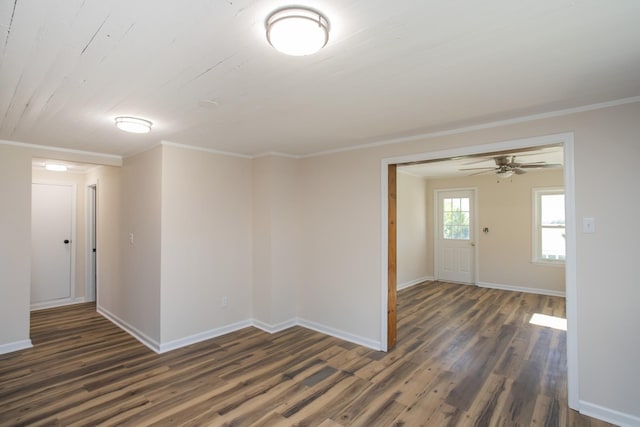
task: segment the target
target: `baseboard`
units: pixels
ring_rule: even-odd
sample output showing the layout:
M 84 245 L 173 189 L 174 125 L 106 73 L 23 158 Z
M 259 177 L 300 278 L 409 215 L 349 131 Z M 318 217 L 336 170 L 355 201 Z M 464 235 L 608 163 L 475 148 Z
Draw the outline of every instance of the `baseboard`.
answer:
M 408 288 L 422 283 L 426 281 L 433 281 L 435 277 L 431 276 L 426 276 L 406 282 L 397 285 L 397 290 L 400 290 Z
M 31 340 L 27 338 L 27 340 L 18 341 L 0 345 L 0 354 L 4 354 L 21 350 L 26 349 L 33 347 Z
M 304 319 L 298 318 L 298 325 L 309 329 L 347 341 L 375 350 L 381 350 L 382 348 L 380 341 L 372 340 L 362 337 L 340 330 L 323 325 Z
M 39 303 L 31 304 L 30 309 L 32 311 L 42 310 L 45 309 L 58 307 L 75 304 L 87 302 L 86 297 L 80 297 L 76 298 L 67 298 L 56 300 L 41 302 Z
M 253 326 L 266 332 L 272 334 L 279 332 L 298 325 L 297 319 L 293 318 L 277 324 L 271 325 L 256 319 L 252 319 L 252 324 Z
M 544 289 L 523 287 L 510 285 L 498 284 L 486 282 L 478 282 L 475 284 L 479 287 L 489 288 L 501 290 L 513 291 L 553 296 L 565 297 L 565 292 L 561 291 L 548 290 Z
M 640 427 L 640 417 L 635 416 L 617 411 L 584 401 L 580 401 L 580 413 L 585 415 L 605 421 L 612 424 L 618 425 L 621 427 Z
M 136 328 L 102 307 L 97 307 L 97 312 L 131 335 L 136 339 L 153 351 L 157 353 L 163 353 L 243 329 L 247 327 L 252 326 L 272 334 L 289 328 L 295 326 L 300 326 L 350 342 L 376 350 L 382 350 L 381 342 L 372 340 L 352 334 L 304 319 L 297 318 L 288 320 L 275 325 L 270 325 L 264 322 L 254 319 L 249 319 L 238 322 L 161 344 L 148 336 Z
M 189 336 L 160 344 L 158 353 L 162 353 L 210 339 L 236 331 L 253 325 L 252 320 L 245 320 L 220 327 L 214 329 Z
M 122 329 L 128 333 L 147 347 L 156 353 L 160 353 L 160 344 L 155 340 L 145 334 L 141 331 L 107 310 L 100 306 L 95 310 L 100 314 Z

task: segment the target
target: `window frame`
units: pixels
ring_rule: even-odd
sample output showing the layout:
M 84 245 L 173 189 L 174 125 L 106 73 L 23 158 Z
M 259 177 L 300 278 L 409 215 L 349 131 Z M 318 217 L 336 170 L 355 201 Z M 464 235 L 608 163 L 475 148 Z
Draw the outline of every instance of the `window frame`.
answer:
M 532 189 L 532 248 L 531 259 L 532 263 L 536 264 L 558 266 L 564 266 L 566 261 L 566 240 L 565 243 L 565 259 L 547 259 L 542 257 L 542 229 L 547 228 L 554 229 L 559 228 L 563 228 L 566 236 L 566 197 L 564 187 L 559 186 L 553 187 L 541 187 Z M 565 198 L 565 222 L 564 226 L 543 226 L 541 223 L 541 200 L 543 195 L 563 195 Z

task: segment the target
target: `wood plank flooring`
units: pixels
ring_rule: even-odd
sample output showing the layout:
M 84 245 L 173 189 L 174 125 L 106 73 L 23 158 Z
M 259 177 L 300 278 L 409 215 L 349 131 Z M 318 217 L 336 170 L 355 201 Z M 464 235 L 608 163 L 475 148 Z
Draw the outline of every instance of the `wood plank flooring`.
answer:
M 168 426 L 422 426 L 610 426 L 567 409 L 565 332 L 528 324 L 532 313 L 565 316 L 565 306 L 562 298 L 495 290 L 430 281 L 399 292 L 397 348 L 388 353 L 377 352 L 296 326 L 273 336 L 252 327 L 158 356 L 95 312 L 93 303 L 32 312 L 31 334 L 34 348 L 0 356 L 0 426 L 72 426 L 79 425 Z

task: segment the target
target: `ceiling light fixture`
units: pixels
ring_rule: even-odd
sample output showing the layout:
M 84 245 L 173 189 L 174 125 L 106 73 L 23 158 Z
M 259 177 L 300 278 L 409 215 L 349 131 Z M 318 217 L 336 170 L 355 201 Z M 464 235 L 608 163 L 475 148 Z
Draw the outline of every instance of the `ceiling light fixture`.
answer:
M 150 132 L 152 124 L 150 121 L 143 119 L 132 117 L 121 116 L 115 118 L 115 125 L 120 129 L 127 132 L 136 133 L 146 133 Z
M 512 176 L 514 172 L 511 170 L 503 170 L 505 171 L 500 171 L 496 173 L 497 177 L 502 179 L 506 179 L 511 177 Z
M 318 51 L 327 44 L 329 36 L 329 25 L 327 20 L 323 15 L 318 12 L 308 9 L 295 7 L 278 10 L 270 15 L 266 22 L 266 36 L 269 43 L 277 50 L 285 54 L 295 56 L 301 56 L 310 55 Z
M 58 164 L 52 164 L 48 163 L 46 164 L 45 165 L 45 169 L 50 171 L 63 172 L 67 171 L 67 169 L 68 169 L 66 165 Z

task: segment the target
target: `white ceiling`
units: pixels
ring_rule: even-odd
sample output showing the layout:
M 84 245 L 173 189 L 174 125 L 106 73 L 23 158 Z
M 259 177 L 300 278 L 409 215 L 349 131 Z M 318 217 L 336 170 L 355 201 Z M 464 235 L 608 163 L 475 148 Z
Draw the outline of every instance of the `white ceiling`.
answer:
M 162 140 L 249 155 L 278 152 L 300 155 L 636 96 L 640 95 L 640 3 L 636 0 L 496 0 L 474 1 L 444 0 L 296 0 L 293 4 L 310 6 L 326 14 L 331 24 L 330 43 L 314 57 L 289 57 L 276 52 L 264 39 L 264 20 L 274 10 L 292 3 L 281 0 L 111 0 L 0 0 L 0 139 L 120 155 L 142 151 Z M 155 122 L 152 133 L 145 135 L 128 135 L 114 128 L 113 117 L 120 115 L 135 115 Z

